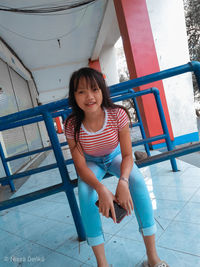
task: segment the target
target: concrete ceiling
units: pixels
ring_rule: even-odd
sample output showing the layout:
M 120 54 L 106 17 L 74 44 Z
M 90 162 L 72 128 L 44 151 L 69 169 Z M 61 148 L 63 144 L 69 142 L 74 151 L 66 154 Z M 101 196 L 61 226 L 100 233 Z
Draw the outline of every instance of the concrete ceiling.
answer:
M 69 10 L 48 14 L 32 15 L 34 14 L 23 14 L 10 12 L 0 11 L 0 34 L 3 39 L 15 52 L 27 68 L 31 71 L 40 94 L 54 90 L 61 90 L 66 89 L 70 75 L 74 70 L 87 65 L 88 59 L 92 57 L 96 44 L 103 19 L 107 4 L 107 0 L 98 0 L 88 5 Z M 29 0 L 20 0 L 16 1 L 10 0 L 0 1 L 0 5 L 12 8 L 18 8 L 49 7 L 63 5 L 81 1 L 77 1 Z

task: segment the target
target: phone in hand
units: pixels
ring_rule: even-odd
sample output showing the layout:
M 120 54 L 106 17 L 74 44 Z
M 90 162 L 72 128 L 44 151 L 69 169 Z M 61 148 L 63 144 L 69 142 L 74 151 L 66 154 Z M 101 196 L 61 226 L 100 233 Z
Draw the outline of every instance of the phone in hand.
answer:
M 123 218 L 127 215 L 127 210 L 125 209 L 121 206 L 115 201 L 113 201 L 114 208 L 115 210 L 116 218 L 116 222 L 119 223 L 121 222 Z M 99 207 L 99 200 L 97 200 L 95 204 Z M 111 217 L 112 219 L 111 209 L 109 212 L 109 217 Z

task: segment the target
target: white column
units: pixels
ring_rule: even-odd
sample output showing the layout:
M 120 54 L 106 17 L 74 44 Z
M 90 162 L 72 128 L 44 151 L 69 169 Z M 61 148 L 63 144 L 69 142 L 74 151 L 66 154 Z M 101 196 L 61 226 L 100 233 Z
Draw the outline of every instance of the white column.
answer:
M 116 50 L 114 46 L 104 46 L 101 51 L 99 59 L 101 67 L 101 71 L 106 75 L 106 81 L 108 86 L 118 83 L 119 83 L 119 79 L 116 62 Z
M 170 68 L 185 64 L 190 61 L 188 48 L 183 1 L 181 0 L 169 0 L 165 1 L 147 0 L 147 4 L 153 35 L 160 67 L 160 70 L 164 70 Z M 173 130 L 175 137 L 183 138 L 189 134 L 194 134 L 194 136 L 198 136 L 196 117 L 194 106 L 194 101 L 192 80 L 191 73 L 180 75 L 175 77 L 163 80 L 164 87 L 170 116 Z

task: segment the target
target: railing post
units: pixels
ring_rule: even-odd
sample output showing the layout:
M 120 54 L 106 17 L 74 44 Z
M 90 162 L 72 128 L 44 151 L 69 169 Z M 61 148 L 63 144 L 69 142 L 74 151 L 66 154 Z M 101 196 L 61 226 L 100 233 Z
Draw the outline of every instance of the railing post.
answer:
M 143 139 L 146 139 L 146 135 L 144 130 L 144 126 L 143 125 L 142 120 L 139 109 L 137 102 L 134 96 L 132 99 L 133 101 L 137 116 L 139 124 L 141 134 Z M 150 152 L 149 147 L 147 143 L 144 144 L 144 145 L 147 155 L 150 156 Z
M 192 66 L 194 73 L 195 76 L 198 84 L 199 92 L 200 90 L 200 62 L 194 61 L 190 62 L 190 63 Z
M 164 112 L 161 101 L 159 91 L 157 88 L 152 88 L 152 93 L 153 91 L 154 95 L 158 109 L 159 114 L 161 122 L 162 127 L 164 132 L 166 135 L 166 144 L 169 151 L 174 149 L 173 148 L 173 147 L 170 137 L 167 125 L 165 118 Z M 174 172 L 177 172 L 178 170 L 175 158 L 174 158 L 170 160 L 171 162 L 172 168 Z
M 6 175 L 9 179 L 9 177 L 11 174 L 6 160 L 4 152 L 0 141 L 0 155 L 4 169 Z M 10 179 L 8 183 L 9 183 L 11 191 L 13 192 L 15 191 L 15 187 L 13 181 Z
M 61 177 L 69 203 L 74 221 L 79 238 L 81 241 L 86 239 L 85 235 L 85 231 L 83 226 L 81 217 L 73 189 L 74 188 L 72 184 L 71 185 L 70 180 L 63 155 L 57 135 L 54 126 L 53 120 L 51 115 L 48 111 L 44 111 L 42 114 L 44 119 L 47 130 L 52 146 L 59 170 Z

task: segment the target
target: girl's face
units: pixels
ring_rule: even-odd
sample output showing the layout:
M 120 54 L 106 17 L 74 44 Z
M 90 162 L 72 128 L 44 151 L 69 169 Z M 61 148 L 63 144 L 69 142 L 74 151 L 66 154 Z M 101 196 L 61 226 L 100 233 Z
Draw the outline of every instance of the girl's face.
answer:
M 83 113 L 88 113 L 99 111 L 100 108 L 101 110 L 101 106 L 103 99 L 103 97 L 101 89 L 98 87 L 97 83 L 88 83 L 88 81 L 83 77 L 81 78 L 80 78 L 77 89 L 74 94 L 77 105 L 85 112 Z

